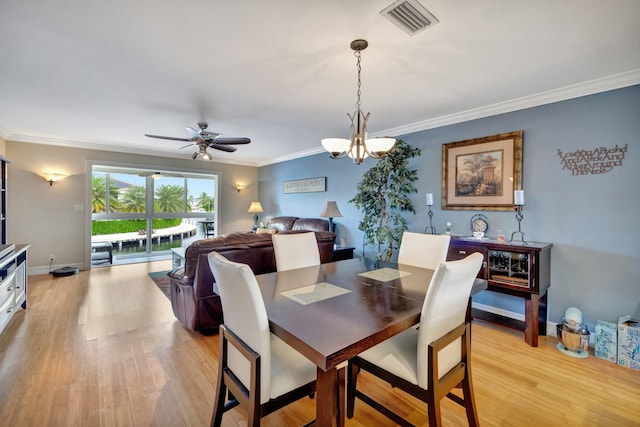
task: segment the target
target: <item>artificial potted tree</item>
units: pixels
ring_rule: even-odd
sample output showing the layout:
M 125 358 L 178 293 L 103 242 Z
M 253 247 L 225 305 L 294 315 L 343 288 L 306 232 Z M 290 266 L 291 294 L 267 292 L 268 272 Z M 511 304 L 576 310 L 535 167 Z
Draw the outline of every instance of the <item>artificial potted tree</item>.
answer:
M 395 251 L 399 248 L 403 232 L 408 229 L 406 218 L 402 217 L 402 212 L 416 213 L 409 195 L 417 192 L 414 182 L 418 180 L 417 169 L 409 169 L 409 159 L 420 155 L 421 150 L 411 146 L 403 141 L 399 140 L 384 158 L 380 160 L 366 172 L 357 187 L 357 193 L 353 199 L 348 201 L 364 214 L 358 227 L 364 234 L 364 244 L 375 244 L 377 248 L 376 258 L 385 261 L 390 261 Z

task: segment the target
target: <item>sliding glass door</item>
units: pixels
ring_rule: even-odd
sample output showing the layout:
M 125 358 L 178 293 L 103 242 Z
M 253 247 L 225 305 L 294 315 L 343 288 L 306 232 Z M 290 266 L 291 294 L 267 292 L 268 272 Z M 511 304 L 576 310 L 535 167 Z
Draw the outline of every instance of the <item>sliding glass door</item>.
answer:
M 105 248 L 109 242 L 114 263 L 125 261 L 135 258 L 149 258 L 156 256 L 169 255 L 171 248 L 186 246 L 192 241 L 207 236 L 215 235 L 215 226 L 217 222 L 218 178 L 216 174 L 198 174 L 172 171 L 167 172 L 130 167 L 102 165 L 92 165 L 91 195 L 92 221 L 92 265 L 106 263 L 111 257 L 104 256 L 104 249 L 96 251 L 98 247 Z

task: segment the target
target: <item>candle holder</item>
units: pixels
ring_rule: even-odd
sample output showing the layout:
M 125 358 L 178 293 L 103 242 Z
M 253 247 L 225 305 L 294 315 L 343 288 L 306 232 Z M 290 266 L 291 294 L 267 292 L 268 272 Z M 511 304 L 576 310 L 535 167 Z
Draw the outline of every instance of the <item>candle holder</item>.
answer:
M 514 237 L 517 235 L 520 235 L 522 243 L 526 244 L 524 232 L 521 231 L 521 222 L 523 219 L 523 212 L 522 214 L 523 205 L 515 205 L 514 208 L 516 212 L 516 219 L 518 222 L 518 231 L 512 232 L 511 236 L 510 241 L 514 241 Z
M 429 226 L 426 227 L 424 233 L 427 234 L 436 234 L 436 230 L 432 225 L 433 212 L 431 211 L 431 207 L 429 204 L 428 208 Z

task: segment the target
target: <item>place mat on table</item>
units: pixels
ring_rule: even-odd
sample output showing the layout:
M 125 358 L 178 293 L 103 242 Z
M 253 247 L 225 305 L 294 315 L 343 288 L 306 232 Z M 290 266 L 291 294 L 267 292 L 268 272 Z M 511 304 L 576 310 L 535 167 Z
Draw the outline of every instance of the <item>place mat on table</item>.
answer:
M 302 305 L 306 305 L 351 292 L 350 290 L 324 282 L 318 283 L 299 288 L 281 292 L 282 295 Z
M 411 273 L 395 269 L 389 268 L 383 268 L 374 270 L 361 273 L 357 274 L 360 276 L 382 282 L 389 282 L 411 274 Z

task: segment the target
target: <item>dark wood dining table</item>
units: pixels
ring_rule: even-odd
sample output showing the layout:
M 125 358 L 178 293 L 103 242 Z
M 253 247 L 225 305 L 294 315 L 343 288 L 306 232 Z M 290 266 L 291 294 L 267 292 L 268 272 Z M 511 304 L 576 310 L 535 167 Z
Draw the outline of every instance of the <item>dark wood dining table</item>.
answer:
M 293 347 L 317 366 L 316 426 L 343 426 L 345 421 L 345 368 L 349 359 L 369 348 L 409 328 L 418 323 L 424 298 L 434 270 L 399 264 L 381 262 L 377 260 L 357 258 L 304 268 L 265 274 L 256 276 L 262 293 L 272 333 Z M 477 279 L 472 290 L 472 295 L 487 288 L 486 281 Z

